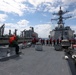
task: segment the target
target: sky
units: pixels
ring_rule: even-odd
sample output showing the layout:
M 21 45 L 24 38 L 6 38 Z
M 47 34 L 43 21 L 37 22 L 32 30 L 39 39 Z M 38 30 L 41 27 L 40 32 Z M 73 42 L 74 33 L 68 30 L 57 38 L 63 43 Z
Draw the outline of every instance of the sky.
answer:
M 50 33 L 50 31 L 56 27 L 57 26 L 56 22 L 57 23 L 56 21 L 51 21 L 52 17 L 53 18 L 59 17 L 52 14 L 55 13 L 57 13 L 59 11 L 59 7 L 61 6 L 63 11 L 64 11 L 68 10 L 69 12 L 62 16 L 65 16 L 63 17 L 70 16 L 71 14 L 72 18 L 65 20 L 64 19 L 65 25 L 63 26 L 70 26 L 75 32 L 76 34 L 76 0 L 0 0 L 0 27 L 3 24 L 5 24 L 5 27 L 4 34 L 8 34 L 9 33 L 9 29 L 11 29 L 12 33 L 13 33 L 16 28 L 17 30 L 17 34 L 20 35 L 21 31 L 25 30 L 24 29 L 28 30 L 31 28 L 29 27 L 34 27 L 34 31 L 38 33 L 38 36 L 43 38 L 47 38 Z

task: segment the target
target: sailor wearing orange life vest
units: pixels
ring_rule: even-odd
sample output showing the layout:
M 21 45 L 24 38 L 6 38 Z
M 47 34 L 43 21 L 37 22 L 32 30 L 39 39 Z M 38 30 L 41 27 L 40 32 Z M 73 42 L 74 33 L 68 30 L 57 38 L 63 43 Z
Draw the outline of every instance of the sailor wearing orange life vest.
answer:
M 19 48 L 16 35 L 12 35 L 11 37 L 10 35 L 9 42 L 9 47 L 15 47 L 15 51 L 18 56 L 19 52 Z

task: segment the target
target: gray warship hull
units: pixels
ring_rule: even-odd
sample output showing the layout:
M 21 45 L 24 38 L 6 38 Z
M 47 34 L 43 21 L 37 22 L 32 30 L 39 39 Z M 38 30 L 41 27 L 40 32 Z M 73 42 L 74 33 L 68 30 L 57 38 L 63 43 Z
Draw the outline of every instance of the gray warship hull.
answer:
M 74 39 L 74 32 L 71 28 L 67 26 L 68 27 L 62 28 L 64 29 L 60 28 L 58 28 L 60 29 L 56 28 L 50 32 L 50 37 L 53 41 L 54 40 L 60 39 L 60 41 L 63 36 L 63 39 L 67 39 L 71 40 Z

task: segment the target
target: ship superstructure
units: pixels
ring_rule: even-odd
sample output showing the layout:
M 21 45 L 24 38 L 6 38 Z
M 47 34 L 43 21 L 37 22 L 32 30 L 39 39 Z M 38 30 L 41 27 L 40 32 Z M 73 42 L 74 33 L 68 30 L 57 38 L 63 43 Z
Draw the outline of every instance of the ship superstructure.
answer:
M 53 13 L 53 15 L 57 15 L 59 17 L 56 19 L 52 19 L 50 20 L 55 20 L 59 22 L 57 23 L 58 25 L 59 26 L 55 27 L 56 28 L 51 31 L 50 32 L 50 37 L 53 41 L 54 40 L 61 39 L 59 40 L 68 39 L 69 40 L 74 39 L 74 30 L 71 29 L 70 26 L 66 26 L 65 28 L 63 20 L 65 20 L 72 17 L 72 16 L 67 17 L 63 17 L 64 14 L 68 12 L 68 11 L 63 12 L 61 8 L 60 6 L 60 9 L 58 13 Z

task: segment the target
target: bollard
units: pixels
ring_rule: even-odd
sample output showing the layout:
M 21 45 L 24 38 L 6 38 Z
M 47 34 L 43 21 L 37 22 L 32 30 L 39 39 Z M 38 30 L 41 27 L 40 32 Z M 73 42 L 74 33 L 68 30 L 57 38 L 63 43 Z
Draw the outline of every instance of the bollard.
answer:
M 43 49 L 42 44 L 39 42 L 37 42 L 35 46 L 35 50 L 40 51 L 44 50 Z

